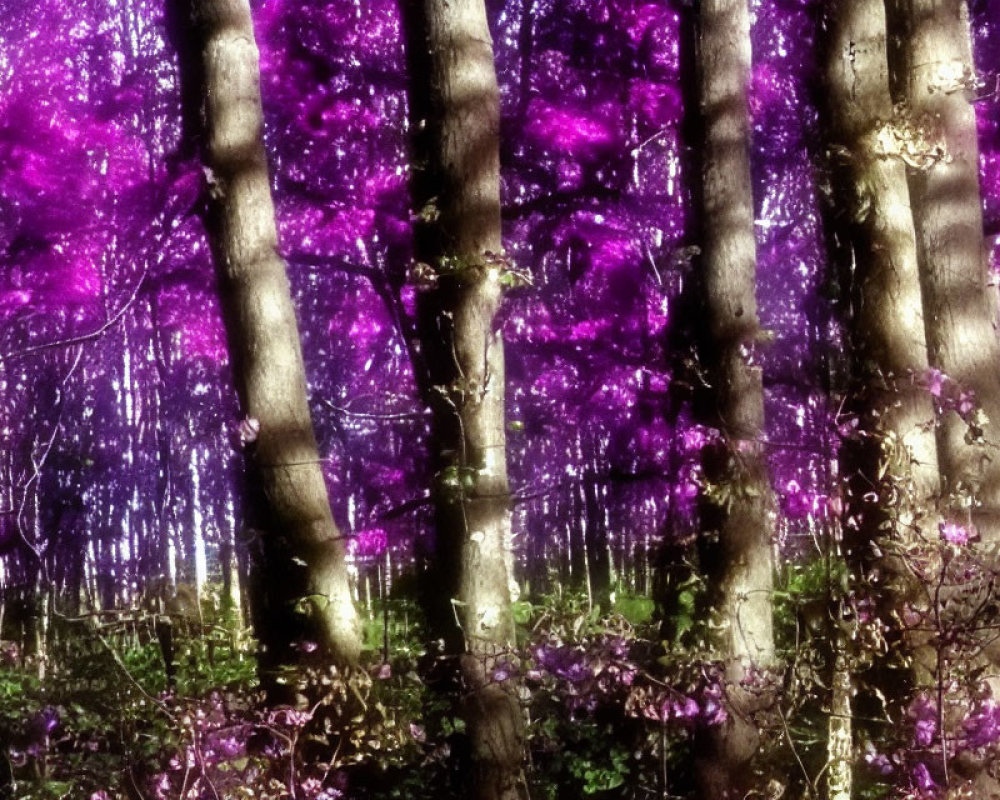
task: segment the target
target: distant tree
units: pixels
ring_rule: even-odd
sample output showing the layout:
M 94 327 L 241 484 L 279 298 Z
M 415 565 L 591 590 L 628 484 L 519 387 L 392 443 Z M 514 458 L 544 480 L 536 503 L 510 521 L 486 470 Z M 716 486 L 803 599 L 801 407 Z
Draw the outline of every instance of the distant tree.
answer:
M 970 102 L 975 86 L 968 12 L 965 0 L 890 0 L 887 7 L 896 45 L 890 51 L 890 69 L 897 100 L 905 102 L 904 136 L 912 210 L 917 236 L 930 366 L 940 371 L 954 390 L 941 392 L 944 406 L 938 429 L 938 449 L 946 511 L 955 523 L 973 524 L 986 541 L 1000 542 L 1000 461 L 995 450 L 1000 443 L 1000 345 L 997 338 L 997 290 L 988 273 L 979 184 L 979 158 L 975 113 Z
M 524 739 L 522 712 L 511 684 L 491 679 L 501 655 L 514 644 L 514 626 L 510 605 L 510 511 L 506 462 L 504 346 L 496 316 L 510 271 L 504 260 L 501 233 L 499 166 L 499 95 L 484 0 L 412 0 L 405 5 L 410 68 L 410 99 L 415 138 L 413 193 L 417 214 L 417 279 L 424 284 L 420 299 L 420 337 L 425 364 L 424 391 L 434 410 L 434 459 L 438 470 L 435 487 L 437 528 L 436 561 L 437 623 L 460 658 L 465 697 L 463 708 L 470 740 L 473 771 L 468 796 L 491 800 L 511 800 L 525 796 L 522 770 Z
M 702 0 L 698 12 L 698 85 L 703 147 L 701 196 L 702 254 L 701 272 L 706 316 L 701 355 L 710 387 L 703 398 L 703 421 L 722 432 L 718 442 L 705 450 L 705 480 L 714 493 L 703 498 L 699 557 L 707 583 L 710 612 L 719 621 L 712 645 L 723 666 L 728 713 L 725 723 L 704 729 L 696 739 L 695 774 L 701 797 L 742 798 L 751 786 L 750 762 L 759 745 L 759 730 L 751 715 L 767 698 L 753 696 L 740 687 L 747 670 L 772 666 L 775 655 L 772 618 L 773 550 L 775 507 L 764 454 L 764 410 L 761 368 L 753 360 L 761 332 L 757 315 L 754 211 L 749 158 L 749 121 L 747 94 L 750 64 L 749 11 L 745 0 Z
M 261 669 L 266 678 L 285 665 L 296 663 L 306 641 L 317 643 L 325 656 L 343 664 L 355 664 L 360 654 L 360 626 L 349 588 L 343 538 L 333 521 L 307 400 L 306 380 L 298 330 L 285 266 L 277 251 L 277 234 L 264 146 L 258 55 L 247 0 L 206 0 L 186 6 L 178 0 L 178 17 L 189 24 L 188 32 L 202 61 L 184 64 L 185 80 L 202 80 L 201 93 L 186 95 L 204 98 L 204 154 L 211 198 L 208 219 L 210 237 L 220 279 L 231 357 L 248 429 L 249 499 L 255 510 L 253 603 L 255 631 L 261 643 Z

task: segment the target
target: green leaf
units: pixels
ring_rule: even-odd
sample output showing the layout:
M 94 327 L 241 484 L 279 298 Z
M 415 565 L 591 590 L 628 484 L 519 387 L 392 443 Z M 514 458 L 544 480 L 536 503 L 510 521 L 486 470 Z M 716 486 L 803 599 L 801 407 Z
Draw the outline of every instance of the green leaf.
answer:
M 528 601 L 516 601 L 511 604 L 511 612 L 515 623 L 522 625 L 527 625 L 530 621 L 535 608 L 532 603 Z
M 652 599 L 648 597 L 624 592 L 616 592 L 613 611 L 619 614 L 633 625 L 642 625 L 651 621 L 655 610 L 655 605 Z

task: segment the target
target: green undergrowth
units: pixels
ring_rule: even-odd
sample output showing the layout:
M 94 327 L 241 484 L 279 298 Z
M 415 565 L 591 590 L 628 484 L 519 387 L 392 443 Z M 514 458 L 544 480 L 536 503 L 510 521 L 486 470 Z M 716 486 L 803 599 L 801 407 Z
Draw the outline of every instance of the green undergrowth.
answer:
M 319 700 L 303 712 L 264 709 L 255 676 L 254 641 L 228 621 L 205 613 L 202 620 L 174 624 L 176 682 L 169 687 L 154 616 L 137 612 L 95 620 L 54 622 L 44 678 L 39 678 L 37 660 L 14 657 L 0 663 L 0 731 L 5 757 L 0 766 L 16 783 L 0 800 L 120 800 L 236 800 L 253 797 L 265 800 L 443 800 L 464 796 L 460 776 L 469 756 L 463 721 L 454 701 L 462 694 L 449 656 L 428 636 L 421 609 L 401 592 L 364 610 L 364 668 L 350 675 L 322 669 L 311 674 L 309 695 Z M 619 587 L 609 593 L 603 609 L 578 592 L 559 591 L 514 602 L 518 646 L 494 661 L 492 679 L 515 691 L 525 712 L 530 796 L 536 800 L 623 800 L 686 795 L 690 790 L 691 733 L 698 724 L 716 724 L 718 689 L 703 658 L 701 624 L 693 622 L 699 586 L 693 582 L 677 613 L 692 619 L 672 621 L 684 634 L 674 643 L 662 641 L 653 601 Z M 800 647 L 785 683 L 788 694 L 783 724 L 770 720 L 760 769 L 780 774 L 797 758 L 813 776 L 822 771 L 824 649 L 811 646 L 810 604 L 827 603 L 837 579 L 825 563 L 785 569 L 776 588 L 778 639 L 784 653 Z M 782 778 L 791 798 L 806 784 L 805 778 Z M 864 796 L 877 797 L 874 783 Z

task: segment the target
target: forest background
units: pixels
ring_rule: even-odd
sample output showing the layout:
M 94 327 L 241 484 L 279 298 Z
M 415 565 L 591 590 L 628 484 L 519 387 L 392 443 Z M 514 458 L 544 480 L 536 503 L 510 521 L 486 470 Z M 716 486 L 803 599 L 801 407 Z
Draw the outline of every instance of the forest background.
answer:
M 211 111 L 198 115 L 211 69 L 192 70 L 211 27 L 179 2 L 2 2 L 0 30 L 0 422 L 0 639 L 5 791 L 12 797 L 464 797 L 877 796 L 991 796 L 1000 723 L 989 669 L 996 623 L 992 474 L 991 378 L 949 368 L 947 347 L 928 338 L 930 357 L 892 373 L 866 331 L 904 327 L 944 313 L 923 267 L 923 309 L 869 316 L 880 189 L 859 202 L 844 168 L 861 160 L 837 101 L 868 114 L 863 102 L 838 95 L 831 64 L 863 64 L 862 48 L 838 45 L 852 4 L 799 0 L 757 0 L 751 5 L 744 99 L 752 286 L 737 360 L 757 376 L 765 428 L 747 436 L 720 422 L 721 400 L 739 389 L 714 360 L 712 298 L 705 295 L 712 250 L 706 20 L 742 3 L 536 0 L 485 3 L 498 83 L 502 249 L 478 252 L 502 279 L 505 295 L 483 330 L 504 341 L 506 410 L 501 427 L 509 484 L 491 553 L 503 563 L 501 633 L 480 648 L 469 635 L 472 612 L 448 555 L 493 530 L 468 524 L 441 546 L 449 509 L 474 507 L 480 468 L 448 442 L 440 408 L 459 397 L 428 365 L 427 301 L 464 266 L 420 237 L 452 212 L 438 194 L 420 195 L 421 154 L 417 30 L 436 3 L 254 3 L 268 184 L 298 322 L 318 464 L 338 534 L 323 557 L 343 566 L 344 593 L 301 587 L 288 564 L 319 560 L 275 547 L 254 464 L 275 429 L 250 410 L 224 302 L 232 280 L 212 263 L 232 177 L 213 162 Z M 972 55 L 937 91 L 975 109 L 978 226 L 965 286 L 986 315 L 958 337 L 965 348 L 992 359 L 1000 220 L 1000 36 L 990 3 L 889 2 L 885 63 L 905 64 L 910 21 L 931 7 L 961 23 Z M 764 598 L 773 652 L 734 653 L 718 589 L 732 577 L 711 547 L 743 508 L 764 509 L 755 531 L 775 587 L 734 596 Z M 886 185 L 914 193 L 958 160 L 948 131 L 908 112 L 904 68 L 886 71 L 880 163 L 899 167 Z M 944 455 L 928 489 L 902 423 L 880 420 L 924 403 L 919 428 Z M 468 698 L 492 698 L 509 721 L 510 764 L 475 745 L 493 735 Z M 355 655 L 322 620 L 334 597 L 361 620 Z M 268 645 L 259 664 L 250 624 Z M 445 107 L 429 86 L 428 109 Z

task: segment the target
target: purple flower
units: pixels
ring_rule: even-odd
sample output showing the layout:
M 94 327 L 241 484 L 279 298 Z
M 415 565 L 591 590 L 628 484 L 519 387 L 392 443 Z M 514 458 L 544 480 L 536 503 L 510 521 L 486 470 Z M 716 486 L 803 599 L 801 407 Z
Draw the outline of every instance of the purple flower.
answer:
M 940 535 L 943 540 L 953 545 L 964 546 L 968 544 L 974 538 L 969 529 L 952 522 L 944 523 L 939 524 Z
M 963 419 L 967 419 L 976 408 L 975 394 L 970 391 L 964 391 L 959 394 L 956 406 L 956 410 Z
M 47 749 L 50 736 L 59 725 L 60 717 L 58 710 L 52 707 L 46 707 L 32 716 L 27 722 L 25 729 L 25 736 L 28 744 L 27 749 L 28 754 L 35 756 Z
M 1000 708 L 994 698 L 987 698 L 975 712 L 966 719 L 963 726 L 966 734 L 965 744 L 968 749 L 976 749 L 994 745 L 1000 738 Z
M 867 742 L 865 748 L 864 761 L 872 770 L 882 776 L 889 776 L 894 770 L 893 764 L 887 756 L 878 752 L 871 742 Z
M 169 778 L 165 773 L 161 773 L 156 780 L 153 787 L 157 800 L 166 800 L 172 791 L 171 783 Z
M 242 419 L 239 423 L 237 431 L 240 442 L 243 446 L 250 444 L 256 441 L 259 435 L 261 426 L 258 419 L 250 417 Z
M 621 636 L 605 637 L 604 642 L 608 647 L 610 654 L 617 659 L 623 659 L 627 657 L 629 653 L 629 646 L 627 641 Z
M 60 715 L 58 709 L 51 707 L 46 707 L 40 714 L 40 721 L 45 734 L 50 734 L 58 727 L 60 720 Z
M 949 379 L 946 375 L 939 370 L 935 369 L 930 369 L 925 373 L 924 378 L 929 393 L 934 397 L 941 397 L 943 390 Z
M 581 682 L 593 676 L 593 671 L 586 665 L 584 649 L 577 647 L 568 647 L 546 643 L 535 647 L 533 654 L 539 667 L 546 671 L 554 677 L 574 683 Z
M 685 697 L 680 700 L 674 699 L 671 710 L 674 718 L 681 720 L 693 720 L 699 714 L 699 707 L 696 701 L 690 697 Z
M 493 669 L 492 677 L 495 682 L 504 682 L 511 678 L 511 676 L 519 674 L 518 664 L 508 659 L 504 658 L 498 660 Z
M 620 684 L 626 687 L 631 686 L 637 674 L 635 669 L 631 668 L 631 665 L 613 665 L 608 668 L 608 674 Z
M 659 698 L 643 707 L 642 712 L 643 716 L 650 720 L 660 722 L 662 725 L 669 721 L 671 709 L 670 704 L 667 698 Z
M 185 747 L 182 752 L 172 756 L 169 762 L 170 769 L 177 771 L 183 769 L 191 769 L 195 767 L 196 763 L 196 757 L 193 749 L 189 747 Z
M 936 784 L 933 780 L 927 767 L 923 762 L 919 762 L 912 767 L 911 776 L 914 785 L 921 791 L 929 791 L 936 788 Z
M 709 726 L 719 725 L 725 722 L 727 718 L 727 713 L 722 702 L 722 690 L 721 686 L 716 684 L 706 686 L 702 693 L 701 706 L 701 710 L 703 722 Z
M 707 437 L 704 431 L 699 427 L 693 427 L 684 431 L 683 436 L 683 445 L 685 450 L 698 450 L 702 448 L 707 441 Z
M 224 758 L 229 759 L 234 758 L 244 753 L 245 749 L 241 742 L 239 742 L 235 736 L 230 735 L 217 739 L 216 746 L 220 754 Z
M 923 746 L 929 746 L 933 739 L 936 728 L 936 722 L 932 719 L 923 719 L 916 721 L 915 726 L 914 738 L 917 744 Z
M 292 708 L 280 708 L 268 713 L 268 725 L 293 728 L 298 728 L 302 727 L 308 723 L 312 717 L 311 713 L 307 711 L 302 711 Z
M 914 720 L 914 739 L 917 746 L 928 747 L 933 740 L 937 727 L 937 710 L 935 705 L 926 695 L 920 694 L 913 700 L 908 711 L 908 716 Z

